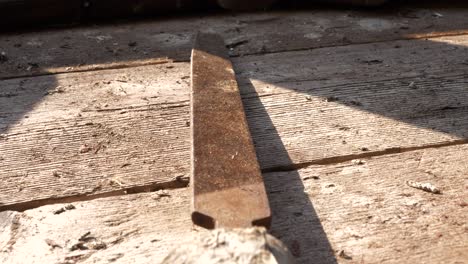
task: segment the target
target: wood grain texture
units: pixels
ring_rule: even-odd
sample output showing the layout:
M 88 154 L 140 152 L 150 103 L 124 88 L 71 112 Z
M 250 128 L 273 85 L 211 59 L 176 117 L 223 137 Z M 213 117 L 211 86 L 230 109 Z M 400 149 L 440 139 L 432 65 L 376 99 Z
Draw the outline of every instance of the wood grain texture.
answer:
M 437 38 L 432 41 L 400 41 L 319 49 L 310 51 L 288 52 L 239 58 L 235 60 L 235 68 L 244 98 L 244 104 L 259 158 L 263 168 L 281 167 L 295 164 L 333 161 L 333 157 L 397 151 L 403 149 L 438 144 L 463 142 L 467 138 L 468 125 L 464 117 L 468 108 L 466 94 L 468 67 L 465 54 L 468 54 L 468 36 Z M 281 143 L 289 155 L 282 154 Z
M 264 176 L 268 179 L 272 174 L 278 177 L 268 183 L 274 215 L 289 215 L 289 218 L 273 218 L 273 224 L 277 229 L 271 232 L 284 241 L 291 248 L 297 248 L 296 254 L 301 262 L 309 264 L 315 253 L 309 253 L 310 248 L 314 248 L 317 238 L 305 232 L 320 223 L 306 224 L 308 219 L 314 219 L 313 212 L 315 211 L 337 257 L 338 262 L 346 262 L 349 255 L 354 263 L 408 263 L 419 262 L 436 263 L 464 261 L 467 257 L 468 241 L 465 219 L 468 214 L 466 210 L 467 166 L 464 162 L 468 146 L 458 146 L 424 150 L 351 161 L 323 166 L 311 166 L 303 170 L 268 174 Z M 442 195 L 436 195 L 406 186 L 406 180 L 429 182 L 442 189 Z M 305 192 L 311 202 L 313 209 L 305 212 L 308 201 L 300 198 L 302 189 L 291 180 L 299 175 L 303 183 Z M 295 190 L 276 195 L 275 191 L 285 188 Z
M 12 96 L 0 98 L 0 131 L 2 136 L 0 140 L 0 178 L 2 189 L 0 201 L 3 209 L 16 204 L 20 209 L 22 204 L 41 199 L 37 205 L 52 200 L 67 197 L 96 195 L 116 191 L 129 191 L 133 188 L 158 188 L 159 184 L 182 181 L 184 185 L 188 179 L 189 159 L 189 111 L 188 92 L 185 74 L 189 74 L 187 65 L 177 64 L 128 69 L 124 72 L 116 70 L 105 72 L 94 72 L 40 77 L 29 79 L 3 81 L 2 92 Z
M 468 149 L 466 145 L 414 151 L 327 165 L 314 165 L 298 171 L 264 173 L 274 217 L 271 233 L 287 244 L 299 263 L 408 263 L 420 262 L 431 263 L 463 263 L 467 257 L 468 239 L 466 234 L 468 166 L 465 161 Z M 50 205 L 20 213 L 12 212 L 0 212 L 2 239 L 0 243 L 4 251 L 0 253 L 1 263 L 51 263 L 74 259 L 81 263 L 107 262 L 112 260 L 116 263 L 158 263 L 170 250 L 203 231 L 191 227 L 188 188 L 170 191 L 130 195 L 73 203 L 76 208 L 57 214 L 53 213 L 65 205 Z M 411 188 L 404 183 L 408 180 L 430 182 L 442 190 L 442 194 L 437 195 Z M 87 240 L 84 246 L 91 247 L 99 242 L 105 244 L 107 248 L 70 250 L 87 231 L 92 239 Z M 331 251 L 325 250 L 328 243 Z
M 387 154 L 414 149 L 465 143 L 468 131 L 466 86 L 467 82 L 466 47 L 468 39 L 465 35 L 424 41 L 417 40 L 335 47 L 328 52 L 302 51 L 240 58 L 235 60 L 235 67 L 241 87 L 243 101 L 261 168 L 266 171 L 348 160 L 360 157 Z M 189 172 L 189 63 L 181 62 L 122 69 L 14 79 L 1 81 L 0 104 L 0 182 L 5 189 L 0 196 L 1 208 L 25 208 L 70 197 L 89 196 L 146 187 L 153 189 L 163 185 L 177 183 L 177 179 L 187 179 Z M 29 202 L 42 199 L 37 205 Z
M 117 68 L 157 63 L 165 59 L 189 61 L 195 29 L 215 32 L 223 36 L 233 56 L 310 49 L 322 47 L 386 41 L 400 39 L 423 38 L 466 33 L 468 26 L 466 18 L 466 8 L 443 8 L 421 9 L 409 8 L 404 6 L 400 8 L 379 12 L 351 10 L 320 10 L 292 11 L 260 13 L 228 14 L 167 18 L 154 21 L 113 25 L 80 27 L 67 30 L 55 30 L 17 34 L 3 34 L 0 38 L 0 52 L 5 52 L 8 59 L 0 62 L 0 79 L 22 76 L 110 68 Z M 435 13 L 444 15 L 439 17 Z

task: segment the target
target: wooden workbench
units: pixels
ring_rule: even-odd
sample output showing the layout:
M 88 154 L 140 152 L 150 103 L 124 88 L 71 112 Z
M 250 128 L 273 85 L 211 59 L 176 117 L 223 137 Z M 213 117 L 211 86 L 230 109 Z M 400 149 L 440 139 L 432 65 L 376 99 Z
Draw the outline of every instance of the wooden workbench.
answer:
M 313 10 L 195 16 L 4 35 L 0 38 L 0 263 L 158 263 L 174 247 L 202 230 L 191 225 L 188 184 L 190 156 L 189 119 L 189 55 L 196 29 L 222 34 L 230 49 L 251 131 L 266 183 L 274 218 L 271 233 L 285 242 L 299 263 L 465 263 L 468 258 L 468 162 L 468 9 L 451 7 L 421 8 L 407 6 L 382 12 L 369 10 Z M 407 180 L 431 183 L 443 192 L 435 194 L 409 187 Z M 92 238 L 93 246 L 81 247 L 77 241 L 85 235 Z

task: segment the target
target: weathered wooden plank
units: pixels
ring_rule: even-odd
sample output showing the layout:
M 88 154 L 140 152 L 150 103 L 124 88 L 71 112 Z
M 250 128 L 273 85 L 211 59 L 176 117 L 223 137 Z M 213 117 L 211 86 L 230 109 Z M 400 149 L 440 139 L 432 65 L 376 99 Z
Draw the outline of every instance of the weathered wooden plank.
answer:
M 0 97 L 0 181 L 2 188 L 0 196 L 0 208 L 6 209 L 10 206 L 20 209 L 52 202 L 61 198 L 80 199 L 121 190 L 132 191 L 158 188 L 170 182 L 183 187 L 188 179 L 189 159 L 189 98 L 185 74 L 189 74 L 188 64 L 168 64 L 156 66 L 128 69 L 123 72 L 118 70 L 38 77 L 30 79 L 2 81 L 2 94 L 10 96 Z
M 321 47 L 393 40 L 397 39 L 420 38 L 467 33 L 466 9 L 459 8 L 410 9 L 403 7 L 382 13 L 351 10 L 326 10 L 285 12 L 251 13 L 238 14 L 233 16 L 229 14 L 212 15 L 199 17 L 184 17 L 145 22 L 94 27 L 85 27 L 66 30 L 58 30 L 4 35 L 0 37 L 0 52 L 6 53 L 0 64 L 0 78 L 51 73 L 107 68 L 125 67 L 131 65 L 140 65 L 157 62 L 165 58 L 177 60 L 189 60 L 195 28 L 213 31 L 223 36 L 232 51 L 232 55 L 242 55 L 306 49 Z
M 244 97 L 244 104 L 262 167 L 267 168 L 287 166 L 291 164 L 333 161 L 333 157 L 340 157 L 356 155 L 366 155 L 370 152 L 381 153 L 398 151 L 402 148 L 411 148 L 443 143 L 465 141 L 468 135 L 468 123 L 464 117 L 468 113 L 467 82 L 468 67 L 465 56 L 468 52 L 468 36 L 438 38 L 433 41 L 402 41 L 320 49 L 316 50 L 243 57 L 235 60 L 235 67 Z
M 0 257 L 2 263 L 52 263 L 69 260 L 107 262 L 113 259 L 118 263 L 128 261 L 134 263 L 159 263 L 171 247 L 186 238 L 192 229 L 190 217 L 189 202 L 189 192 L 183 190 L 169 192 L 170 197 L 161 197 L 157 194 L 131 195 L 96 200 L 88 202 L 74 203 L 76 209 L 66 211 L 58 215 L 53 212 L 65 205 L 46 206 L 37 209 L 38 213 L 42 215 L 43 219 L 39 221 L 33 215 L 27 216 L 28 212 L 24 213 L 17 213 L 5 212 L 1 213 L 2 223 L 10 223 L 2 229 L 4 238 L 0 243 L 4 251 Z M 77 243 L 79 238 L 89 231 L 90 235 L 105 243 L 106 250 L 78 250 L 70 251 L 73 245 Z M 47 244 L 46 239 L 53 241 L 62 248 L 53 248 Z M 7 256 L 8 252 L 17 251 L 19 255 L 15 259 Z M 38 230 L 43 229 L 54 229 L 53 233 L 46 234 Z M 27 248 L 37 243 L 30 255 Z M 175 233 L 168 234 L 167 231 L 171 231 Z
M 468 122 L 465 117 L 468 113 L 468 107 L 466 103 L 466 76 L 458 76 L 432 79 L 428 81 L 416 81 L 419 88 L 415 91 L 407 85 L 415 79 L 404 79 L 352 85 L 331 86 L 320 90 L 319 95 L 310 95 L 290 92 L 275 94 L 259 98 L 251 97 L 244 100 L 249 123 L 260 162 L 264 169 L 287 167 L 292 164 L 325 163 L 364 156 L 398 152 L 406 149 L 465 142 L 468 135 Z M 337 97 L 340 101 L 328 102 L 327 99 Z
M 120 112 L 133 108 L 148 109 L 159 104 L 167 104 L 184 102 L 188 104 L 189 96 L 188 84 L 190 72 L 189 63 L 166 63 L 168 64 L 155 65 L 144 67 L 129 68 L 124 70 L 108 70 L 93 72 L 64 74 L 29 78 L 23 78 L 1 81 L 0 94 L 0 133 L 6 132 L 13 124 L 32 124 L 45 121 L 51 121 L 73 117 L 86 117 L 87 113 L 91 114 L 95 112 L 103 113 Z
M 264 56 L 244 57 L 245 61 L 237 60 L 236 65 L 243 94 L 243 100 L 260 164 L 263 170 L 300 166 L 311 163 L 322 164 L 364 156 L 385 154 L 416 148 L 462 143 L 466 141 L 468 126 L 466 118 L 468 107 L 466 72 L 467 66 L 463 64 L 466 52 L 462 47 L 467 41 L 466 36 L 440 38 L 438 42 L 419 42 L 421 53 L 404 62 L 413 65 L 412 74 L 407 74 L 410 68 L 399 61 L 418 51 L 418 46 L 410 41 L 361 45 L 335 48 L 336 53 L 297 52 Z M 0 184 L 6 188 L 1 195 L 2 208 L 41 205 L 29 203 L 40 198 L 45 203 L 71 197 L 93 196 L 130 188 L 155 187 L 175 183 L 178 176 L 187 177 L 189 164 L 189 63 L 175 63 L 162 65 L 83 73 L 73 73 L 2 81 L 0 101 Z M 377 58 L 383 60 L 383 64 L 360 63 L 356 58 L 374 58 L 370 48 L 380 51 Z M 66 173 L 68 166 L 73 175 L 58 178 L 53 176 L 55 171 Z M 105 184 L 106 188 L 99 189 L 100 182 L 107 182 L 116 177 L 119 183 Z M 91 147 L 87 153 L 78 153 L 85 144 Z M 315 65 L 321 65 L 314 75 L 309 69 Z M 432 53 L 435 66 L 429 64 Z M 90 149 L 103 147 L 95 153 Z M 44 96 L 45 91 L 53 94 Z
M 339 256 L 342 249 L 356 263 L 408 263 L 424 261 L 428 263 L 454 262 L 461 261 L 467 257 L 468 239 L 465 226 L 467 193 L 466 188 L 468 166 L 465 161 L 468 146 L 458 146 L 424 150 L 351 161 L 325 166 L 312 166 L 303 170 L 265 175 L 266 179 L 273 174 L 278 177 L 268 183 L 270 193 L 283 188 L 292 190 L 286 191 L 281 195 L 271 194 L 274 215 L 289 215 L 289 219 L 274 218 L 273 225 L 277 228 L 271 232 L 286 242 L 300 260 L 306 264 L 311 257 L 308 252 L 320 235 L 320 231 L 314 231 L 315 235 L 304 235 L 309 230 L 317 229 L 318 223 L 313 221 L 316 212 L 339 262 L 345 262 L 345 256 Z M 429 182 L 442 189 L 442 195 L 437 195 L 414 189 L 406 185 L 407 180 Z M 293 181 L 299 176 L 305 184 L 303 188 Z M 304 196 L 310 199 L 310 203 Z
M 466 225 L 468 194 L 466 190 L 468 167 L 465 161 L 468 150 L 468 144 L 382 156 L 335 164 L 313 166 L 297 171 L 264 174 L 274 216 L 271 233 L 284 241 L 300 263 L 346 263 L 350 262 L 363 263 L 411 263 L 423 261 L 427 263 L 450 263 L 463 262 L 467 258 L 468 240 L 466 233 Z M 114 260 L 118 263 L 157 263 L 167 254 L 168 250 L 192 238 L 193 234 L 204 231 L 191 227 L 188 188 L 171 191 L 129 195 L 74 203 L 75 209 L 67 210 L 59 214 L 55 213 L 65 205 L 50 205 L 20 213 L 0 212 L 2 237 L 0 244 L 4 250 L 0 254 L 1 263 L 53 263 L 75 258 L 82 263 L 104 262 Z M 442 190 L 442 194 L 436 195 L 412 188 L 406 185 L 407 180 L 430 182 Z M 106 244 L 106 248 L 69 250 L 87 232 L 97 240 L 90 239 L 84 246 L 102 245 Z
M 299 91 L 305 91 L 338 84 L 364 83 L 377 80 L 381 81 L 402 78 L 430 78 L 436 75 L 445 75 L 466 74 L 468 67 L 468 63 L 465 55 L 468 51 L 468 35 L 462 35 L 422 40 L 408 40 L 337 47 L 330 47 L 313 50 L 286 52 L 253 56 L 248 56 L 233 59 L 240 84 L 257 84 L 265 83 L 257 93 L 262 94 L 275 90 L 283 92 L 293 89 Z M 301 82 L 309 82 L 301 87 Z M 271 85 L 278 83 L 278 87 Z

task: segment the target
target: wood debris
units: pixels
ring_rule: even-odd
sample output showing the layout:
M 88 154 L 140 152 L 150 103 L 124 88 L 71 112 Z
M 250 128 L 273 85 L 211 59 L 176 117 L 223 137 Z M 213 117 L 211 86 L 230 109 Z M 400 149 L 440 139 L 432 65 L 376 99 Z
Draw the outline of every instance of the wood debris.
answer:
M 58 86 L 54 89 L 46 92 L 46 95 L 50 95 L 58 93 L 64 93 L 65 91 L 62 86 Z
M 159 190 L 154 193 L 155 194 L 154 198 L 155 200 L 159 200 L 164 197 L 171 197 L 170 193 L 166 190 Z
M 440 194 L 441 193 L 440 189 L 439 189 L 430 183 L 424 183 L 411 181 L 407 180 L 409 181 L 406 181 L 406 184 L 411 187 L 414 188 L 428 192 L 436 194 Z
M 329 96 L 325 98 L 325 102 L 334 102 L 339 101 L 339 98 L 334 96 Z
M 97 154 L 102 147 L 103 147 L 103 143 L 101 142 L 100 142 L 95 146 L 94 151 L 94 152 L 92 153 Z
M 353 165 L 363 165 L 366 163 L 362 160 L 358 159 L 355 159 L 351 161 Z
M 79 149 L 79 153 L 86 153 L 92 150 L 92 147 L 87 144 L 83 144 Z
M 191 241 L 175 246 L 163 260 L 161 264 L 184 263 L 202 263 L 206 264 L 235 263 L 255 263 L 262 264 L 273 263 L 290 264 L 295 263 L 294 259 L 287 247 L 279 240 L 267 233 L 266 229 L 257 227 L 245 229 L 217 229 L 213 231 L 200 233 L 194 237 Z M 300 257 L 300 243 L 295 239 L 292 244 L 292 250 L 296 250 L 296 254 Z
M 85 241 L 90 238 L 93 238 L 91 237 L 90 236 L 91 232 L 89 231 L 85 233 L 77 240 L 81 241 Z
M 105 249 L 107 248 L 107 244 L 93 236 L 91 236 L 91 232 L 89 231 L 79 237 L 79 239 L 74 241 L 69 248 L 70 251 L 81 250 L 89 250 L 87 249 L 96 250 Z
M 370 64 L 368 65 L 375 64 L 379 64 L 383 63 L 383 60 L 379 59 L 367 59 L 369 60 L 365 59 L 367 60 L 360 60 L 360 62 Z
M 318 176 L 312 175 L 314 176 L 307 176 L 302 179 L 304 181 L 311 179 L 318 180 L 321 178 Z
M 347 254 L 344 250 L 340 250 L 338 254 L 339 257 L 345 259 L 350 260 L 353 258 Z
M 230 43 L 226 45 L 227 48 L 232 50 L 233 49 L 237 47 L 248 43 L 250 41 L 246 40 L 240 40 L 238 41 L 237 41 Z
M 121 182 L 120 178 L 116 177 L 113 178 L 109 180 L 110 185 L 116 185 L 120 187 L 124 187 L 124 185 L 122 181 Z
M 59 172 L 57 171 L 53 171 L 53 176 L 59 178 L 61 178 L 61 176 Z
M 412 89 L 417 89 L 418 88 L 414 81 L 413 81 L 407 86 Z
M 62 213 L 66 211 L 64 208 L 60 208 L 60 209 L 53 211 L 54 212 L 52 213 L 57 215 Z
M 53 214 L 56 214 L 57 215 L 62 213 L 68 210 L 72 210 L 77 208 L 72 204 L 68 204 L 70 205 L 67 205 L 61 208 L 54 211 L 53 210 Z
M 45 241 L 47 244 L 48 245 L 53 249 L 56 248 L 62 248 L 62 246 L 61 246 L 53 240 L 51 239 L 45 239 Z

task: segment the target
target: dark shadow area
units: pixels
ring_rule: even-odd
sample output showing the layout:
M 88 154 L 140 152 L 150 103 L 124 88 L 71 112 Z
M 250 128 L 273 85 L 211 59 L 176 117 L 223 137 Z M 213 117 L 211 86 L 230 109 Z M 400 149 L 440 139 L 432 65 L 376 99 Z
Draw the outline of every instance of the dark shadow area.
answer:
M 264 173 L 264 180 L 268 195 L 272 212 L 272 222 L 271 233 L 285 243 L 299 263 L 319 263 L 328 264 L 337 263 L 333 250 L 314 207 L 306 191 L 303 183 L 298 171 L 290 171 L 287 177 L 281 177 L 276 174 Z M 255 118 L 248 118 L 249 127 L 254 138 L 254 143 L 255 147 L 264 145 L 265 141 L 258 137 L 259 131 L 268 131 L 268 141 L 274 149 L 275 157 L 277 161 L 292 164 L 289 154 L 268 113 L 254 87 L 251 83 L 247 83 L 242 86 L 242 92 L 249 93 L 248 116 L 255 116 Z M 260 160 L 264 155 L 257 150 L 257 154 Z
M 197 17 L 218 14 L 239 14 L 234 11 L 225 10 L 219 7 L 215 0 L 204 0 L 200 1 L 186 0 L 177 1 L 167 0 L 124 0 L 116 2 L 109 0 L 72 0 L 68 1 L 56 0 L 0 0 L 0 9 L 2 13 L 0 20 L 0 32 L 7 33 L 13 33 L 33 31 L 37 32 L 44 30 L 71 28 L 77 26 L 88 27 L 97 23 L 101 25 L 134 22 L 166 20 L 175 17 Z M 464 8 L 468 7 L 468 2 L 462 0 L 436 1 L 410 0 L 375 0 L 376 3 L 385 2 L 381 4 L 374 5 L 365 3 L 373 1 L 349 0 L 295 0 L 291 1 L 277 0 L 275 4 L 266 9 L 257 10 L 258 13 L 269 11 L 290 11 L 299 10 L 322 11 L 330 9 L 339 10 L 365 10 L 380 14 L 386 14 L 390 12 L 401 11 L 402 5 L 409 9 L 414 8 L 436 8 L 441 7 Z
M 180 0 L 176 1 L 170 0 L 123 0 L 119 1 L 105 0 L 70 0 L 66 1 L 58 0 L 0 0 L 0 31 L 9 32 L 16 32 L 19 30 L 38 30 L 53 27 L 62 27 L 69 25 L 88 24 L 98 22 L 102 23 L 110 20 L 115 22 L 121 19 L 132 20 L 144 19 L 150 17 L 164 17 L 171 14 L 185 15 L 196 12 L 204 12 L 212 10 L 219 10 L 216 4 L 216 0 L 204 0 L 200 1 L 188 0 Z
M 304 102 L 317 99 L 336 104 L 340 104 L 427 130 L 440 132 L 466 141 L 468 134 L 468 47 L 454 43 L 425 40 L 415 41 L 395 41 L 383 48 L 377 44 L 349 42 L 355 35 L 346 33 L 350 25 L 342 25 L 345 30 L 330 29 L 336 43 L 340 38 L 342 47 L 325 47 L 328 43 L 319 43 L 317 39 L 297 38 L 284 39 L 285 44 L 276 44 L 284 32 L 266 35 L 255 44 L 256 53 L 276 53 L 257 58 L 258 65 L 241 63 L 244 46 L 241 39 L 236 42 L 236 37 L 243 34 L 243 29 L 230 28 L 219 30 L 232 41 L 228 44 L 238 62 L 235 67 L 245 100 L 248 120 L 261 165 L 266 172 L 287 168 L 292 170 L 295 166 L 268 110 L 261 100 L 262 95 L 250 81 L 257 80 L 283 88 L 284 92 L 293 91 L 291 97 L 301 94 Z M 188 21 L 193 21 L 194 28 L 172 28 L 167 26 L 175 17 L 162 18 L 154 28 L 137 31 L 138 24 L 150 21 L 146 20 L 123 25 L 120 30 L 124 33 L 112 35 L 111 39 L 96 26 L 80 26 L 90 32 L 78 41 L 80 48 L 70 55 L 70 59 L 56 59 L 46 67 L 33 60 L 17 63 L 10 54 L 18 53 L 27 46 L 25 53 L 32 58 L 40 52 L 41 46 L 35 47 L 34 39 L 26 36 L 23 43 L 9 43 L 7 47 L 0 47 L 0 52 L 7 50 L 6 55 L 0 55 L 0 69 L 22 67 L 28 75 L 48 74 L 49 67 L 71 67 L 95 64 L 138 61 L 164 57 L 178 61 L 188 61 L 194 31 L 212 26 L 203 21 L 215 18 L 215 13 L 207 16 L 191 15 L 187 17 Z M 300 175 L 294 170 L 287 177 L 266 178 L 265 182 L 270 198 L 277 204 L 294 203 L 303 209 L 295 213 L 285 206 L 273 206 L 273 234 L 286 242 L 295 256 L 303 263 L 336 263 L 333 251 L 310 199 L 306 193 Z M 54 75 L 33 78 L 5 77 L 0 88 L 0 144 L 9 144 L 4 135 L 9 128 L 27 118 L 30 111 L 47 96 L 57 92 L 58 84 Z M 440 30 L 468 30 L 468 21 L 455 21 L 451 26 L 440 28 L 435 24 L 427 24 L 428 28 L 417 32 L 410 32 L 413 22 L 421 17 L 414 5 L 402 6 L 393 3 L 385 10 L 369 10 L 349 9 L 349 15 L 367 18 L 367 26 L 378 28 L 367 33 L 372 36 L 379 36 L 383 34 L 379 27 L 385 28 L 385 18 L 399 12 L 407 19 L 408 23 L 397 27 L 395 31 L 407 31 L 411 34 L 424 33 Z M 61 33 L 64 29 L 49 31 L 53 35 L 50 40 L 57 43 L 54 48 L 61 49 L 74 49 L 71 33 Z M 309 122 L 310 128 L 323 125 L 298 115 L 289 117 L 291 123 Z M 315 8 L 293 0 L 288 6 L 289 10 L 308 8 Z M 425 10 L 424 18 L 436 20 L 445 15 Z M 278 53 L 292 47 L 298 50 L 304 50 L 300 55 Z M 259 25 L 267 30 L 272 18 L 267 17 Z M 307 244 L 300 244 L 296 236 L 307 236 Z M 392 32 L 386 32 L 389 36 L 378 41 L 391 41 Z M 23 88 L 28 82 L 36 82 L 28 89 Z M 232 14 L 233 22 L 239 19 L 239 14 Z M 312 259 L 305 259 L 307 252 L 312 252 Z M 295 106 L 292 100 L 285 108 L 291 108 Z M 342 125 L 336 130 L 351 129 Z M 253 43 L 254 39 L 248 39 L 244 44 Z M 363 152 L 373 152 L 373 148 L 367 148 Z M 289 229 L 285 229 L 283 223 L 288 223 Z M 129 39 L 129 34 L 134 34 L 134 39 Z M 440 1 L 433 1 L 437 7 Z M 266 162 L 275 160 L 273 165 Z M 294 47 L 295 43 L 305 43 Z M 7 33 L 3 38 L 10 38 Z
M 29 78 L 4 80 L 0 88 L 0 144 L 3 144 L 3 139 L 7 145 L 7 140 L 3 134 L 7 132 L 10 127 L 28 119 L 29 117 L 28 113 L 47 96 L 52 95 L 59 90 L 55 90 L 58 86 L 55 76 L 49 75 L 51 76 L 44 76 L 40 77 L 35 80 Z

